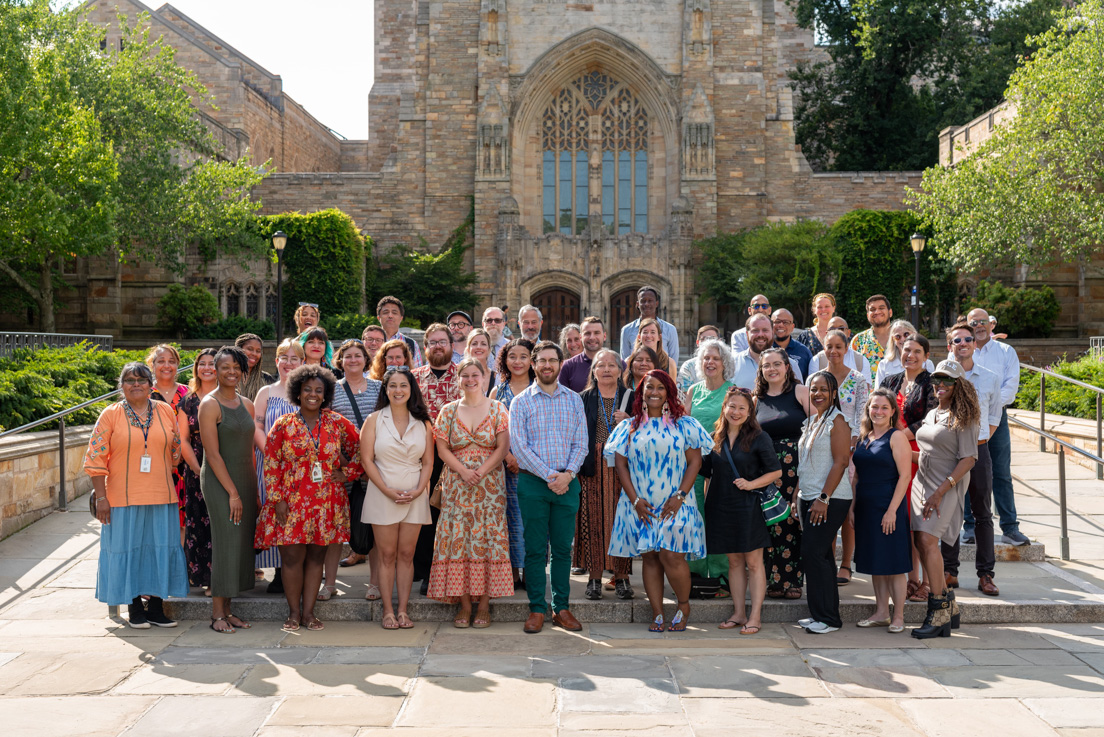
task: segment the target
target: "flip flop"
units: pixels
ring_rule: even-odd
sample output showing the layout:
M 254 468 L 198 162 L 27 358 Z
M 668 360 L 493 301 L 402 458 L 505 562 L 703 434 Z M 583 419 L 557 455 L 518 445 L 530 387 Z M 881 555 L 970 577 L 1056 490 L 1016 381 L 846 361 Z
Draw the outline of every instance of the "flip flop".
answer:
M 653 622 L 648 629 L 649 632 L 658 633 L 664 632 L 666 628 L 663 616 L 662 614 L 656 616 Z
M 229 618 L 233 618 L 238 620 L 239 624 L 235 625 L 231 622 L 230 625 L 238 629 L 250 629 L 252 625 L 236 615 L 230 612 L 227 616 L 227 620 L 229 623 Z
M 668 628 L 668 631 L 675 632 L 682 632 L 686 630 L 688 615 L 684 615 L 681 609 L 678 609 Z
M 226 617 L 213 617 L 209 626 L 211 630 L 215 631 L 221 634 L 232 634 L 236 632 L 236 630 Z M 220 621 L 225 622 L 230 629 L 221 629 L 216 627 L 215 623 Z
M 752 635 L 756 634 L 760 631 L 761 627 L 760 626 L 750 625 L 745 624 L 741 629 L 739 635 Z
M 395 630 L 400 628 L 400 625 L 395 615 L 390 613 L 383 616 L 381 624 L 383 629 L 390 630 Z
M 398 614 L 398 620 L 399 628 L 404 629 L 410 629 L 414 628 L 414 624 L 412 620 L 406 612 L 402 612 Z
M 308 631 L 320 631 L 324 629 L 324 623 L 316 617 L 312 617 L 305 623 Z
M 282 626 L 283 631 L 292 632 L 300 630 L 300 622 L 296 619 L 289 617 Z
M 741 626 L 745 624 L 744 622 L 740 622 L 732 618 L 729 618 L 724 622 L 718 625 L 718 628 L 723 629 L 732 629 L 738 626 Z

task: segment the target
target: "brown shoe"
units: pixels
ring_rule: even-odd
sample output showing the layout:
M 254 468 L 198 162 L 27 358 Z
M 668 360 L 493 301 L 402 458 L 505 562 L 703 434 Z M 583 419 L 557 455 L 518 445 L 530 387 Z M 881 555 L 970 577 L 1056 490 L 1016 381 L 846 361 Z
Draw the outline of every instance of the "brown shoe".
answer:
M 958 577 L 949 573 L 945 572 L 945 584 L 948 589 L 953 588 L 959 588 L 959 582 Z
M 582 625 L 568 609 L 564 609 L 553 615 L 553 624 L 569 631 L 582 631 Z
M 984 574 L 979 577 L 978 590 L 984 594 L 990 596 L 999 596 L 999 588 L 994 584 L 992 575 L 988 574 Z
M 523 631 L 526 633 L 540 633 L 543 627 L 545 615 L 540 612 L 531 612 L 523 627 Z

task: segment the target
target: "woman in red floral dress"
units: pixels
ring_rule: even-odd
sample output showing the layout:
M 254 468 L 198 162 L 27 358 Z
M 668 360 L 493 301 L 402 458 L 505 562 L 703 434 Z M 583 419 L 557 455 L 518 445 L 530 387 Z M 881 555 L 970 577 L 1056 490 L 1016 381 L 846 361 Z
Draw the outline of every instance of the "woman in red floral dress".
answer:
M 322 580 L 326 546 L 349 541 L 349 505 L 343 483 L 360 476 L 358 431 L 351 422 L 330 409 L 336 382 L 332 372 L 318 365 L 303 365 L 288 375 L 288 399 L 300 409 L 278 419 L 267 436 L 264 463 L 264 475 L 267 498 L 257 522 L 256 548 L 280 547 L 284 590 L 290 611 L 282 629 L 295 632 L 302 625 L 311 630 L 323 630 L 323 624 L 313 613 L 318 589 Z

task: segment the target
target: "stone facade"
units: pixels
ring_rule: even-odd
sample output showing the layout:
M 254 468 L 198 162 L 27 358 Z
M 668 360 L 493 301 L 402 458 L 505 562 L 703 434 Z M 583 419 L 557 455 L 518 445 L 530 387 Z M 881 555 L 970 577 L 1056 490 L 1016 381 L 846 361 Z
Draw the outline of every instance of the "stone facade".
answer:
M 0 540 L 58 509 L 60 472 L 58 453 L 58 433 L 54 431 L 26 433 L 0 442 Z M 65 470 L 67 503 L 92 490 L 91 480 L 83 471 L 83 459 L 91 433 L 91 426 L 69 428 L 66 437 Z

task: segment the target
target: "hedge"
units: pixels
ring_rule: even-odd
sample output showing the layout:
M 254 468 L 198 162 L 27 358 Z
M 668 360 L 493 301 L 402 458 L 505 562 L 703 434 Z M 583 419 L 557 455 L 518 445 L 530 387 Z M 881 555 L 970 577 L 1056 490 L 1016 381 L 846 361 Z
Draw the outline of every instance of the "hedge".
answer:
M 997 318 L 998 329 L 1014 338 L 1046 338 L 1050 336 L 1061 310 L 1057 297 L 1051 287 L 1031 288 L 1010 288 L 998 282 L 983 281 L 978 284 L 976 296 L 964 301 L 963 314 L 976 307 L 984 308 L 988 314 Z
M 1090 391 L 1063 381 L 1051 378 L 1047 380 L 1046 403 L 1046 413 L 1088 419 L 1095 419 L 1096 394 Z M 1058 374 L 1072 378 L 1094 386 L 1104 388 L 1104 361 L 1090 357 L 1084 357 L 1071 362 L 1064 360 L 1046 368 Z M 1040 373 L 1020 369 L 1020 385 L 1015 404 L 1017 408 L 1039 412 Z

